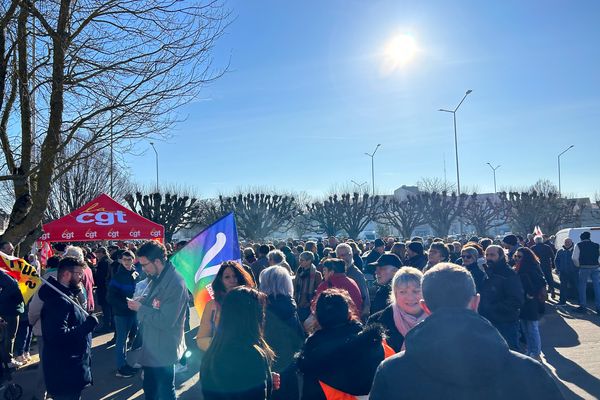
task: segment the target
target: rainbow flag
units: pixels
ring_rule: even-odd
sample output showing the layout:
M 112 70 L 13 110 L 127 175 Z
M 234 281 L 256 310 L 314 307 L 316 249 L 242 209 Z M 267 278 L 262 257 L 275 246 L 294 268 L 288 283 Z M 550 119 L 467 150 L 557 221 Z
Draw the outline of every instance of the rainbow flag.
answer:
M 185 280 L 187 287 L 193 295 L 196 310 L 200 318 L 206 305 L 213 297 L 211 285 L 219 269 L 221 263 L 230 260 L 241 262 L 237 231 L 234 214 L 230 213 L 215 222 L 189 241 L 187 245 L 171 256 L 170 261 Z

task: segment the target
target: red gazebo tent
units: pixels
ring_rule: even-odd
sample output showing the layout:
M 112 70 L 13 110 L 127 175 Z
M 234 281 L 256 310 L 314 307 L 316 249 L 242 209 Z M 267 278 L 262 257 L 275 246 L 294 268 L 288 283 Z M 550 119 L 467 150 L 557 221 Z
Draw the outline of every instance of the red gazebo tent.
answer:
M 106 194 L 101 194 L 100 196 L 69 214 L 59 219 L 43 225 L 44 234 L 39 240 L 49 242 L 69 242 L 86 241 L 155 239 L 164 241 L 164 227 L 147 219 L 123 206 Z

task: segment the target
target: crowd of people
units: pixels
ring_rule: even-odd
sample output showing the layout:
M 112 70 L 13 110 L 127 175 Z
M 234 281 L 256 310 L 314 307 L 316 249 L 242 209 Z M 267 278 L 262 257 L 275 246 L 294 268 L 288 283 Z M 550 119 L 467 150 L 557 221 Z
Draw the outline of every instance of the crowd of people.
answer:
M 542 367 L 540 320 L 544 314 L 547 297 L 559 294 L 558 307 L 577 299 L 579 312 L 587 312 L 587 279 L 594 281 L 596 312 L 600 312 L 598 278 L 600 246 L 590 240 L 589 232 L 584 232 L 577 246 L 569 238 L 557 252 L 551 238 L 508 235 L 501 240 L 473 237 L 465 241 L 415 237 L 406 241 L 391 237 L 369 241 L 342 240 L 335 237 L 312 241 L 293 240 L 265 243 L 243 243 L 242 259 L 222 263 L 211 286 L 213 299 L 205 306 L 195 338 L 201 356 L 200 383 L 204 399 L 283 399 L 287 400 L 348 399 L 473 398 L 563 398 L 555 383 Z M 41 366 L 36 387 L 36 399 L 79 399 L 84 388 L 92 383 L 91 354 L 91 332 L 114 333 L 115 375 L 123 379 L 135 376 L 142 370 L 145 399 L 176 399 L 174 379 L 185 358 L 184 332 L 189 330 L 190 296 L 182 278 L 168 260 L 168 255 L 186 245 L 186 241 L 164 246 L 152 240 L 139 246 L 129 243 L 93 248 L 55 244 L 56 254 L 39 267 L 47 282 L 26 306 L 15 280 L 0 270 L 0 316 L 3 321 L 3 352 L 14 367 L 30 363 L 31 337 L 36 336 Z M 12 254 L 12 244 L 0 242 L 0 251 Z M 131 352 L 139 353 L 134 362 L 130 361 Z M 561 282 L 554 281 L 553 269 Z M 29 262 L 40 264 L 34 256 Z

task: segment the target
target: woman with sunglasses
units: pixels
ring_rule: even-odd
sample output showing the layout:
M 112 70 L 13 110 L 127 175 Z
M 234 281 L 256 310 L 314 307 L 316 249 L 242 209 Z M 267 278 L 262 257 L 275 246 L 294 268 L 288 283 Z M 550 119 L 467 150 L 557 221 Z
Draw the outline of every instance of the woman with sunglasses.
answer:
M 462 248 L 461 255 L 462 265 L 470 272 L 475 282 L 477 292 L 480 293 L 484 283 L 487 278 L 488 278 L 486 273 L 478 263 L 479 255 L 478 250 L 474 247 L 469 247 Z
M 514 268 L 521 280 L 524 289 L 525 297 L 525 301 L 521 309 L 520 316 L 520 321 L 527 344 L 527 350 L 525 354 L 539 361 L 541 360 L 541 341 L 539 329 L 539 321 L 543 306 L 539 300 L 540 293 L 545 289 L 546 283 L 540 265 L 538 257 L 528 248 L 522 247 L 517 249 L 513 257 L 515 264 Z

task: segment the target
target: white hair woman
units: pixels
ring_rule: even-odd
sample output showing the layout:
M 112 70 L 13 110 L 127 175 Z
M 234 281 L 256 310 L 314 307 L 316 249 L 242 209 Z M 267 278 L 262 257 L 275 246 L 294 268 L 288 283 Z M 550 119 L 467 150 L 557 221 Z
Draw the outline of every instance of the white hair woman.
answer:
M 259 275 L 260 290 L 267 295 L 267 302 L 264 335 L 266 341 L 273 350 L 277 356 L 273 365 L 273 371 L 279 373 L 281 377 L 280 389 L 273 392 L 271 399 L 286 399 L 297 400 L 299 396 L 299 391 L 294 360 L 294 354 L 300 350 L 304 342 L 304 332 L 297 313 L 297 309 L 293 294 L 293 287 L 292 278 L 287 269 L 278 265 L 265 268 Z
M 368 325 L 379 324 L 383 325 L 386 331 L 388 345 L 398 352 L 404 349 L 404 339 L 407 333 L 415 326 L 427 317 L 420 305 L 420 300 L 422 299 L 421 280 L 423 275 L 421 271 L 412 267 L 402 267 L 397 271 L 392 280 L 391 304 L 381 311 L 372 315 L 367 322 Z

